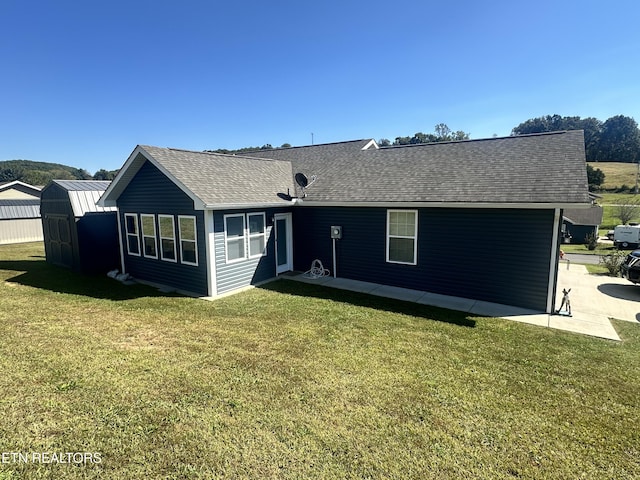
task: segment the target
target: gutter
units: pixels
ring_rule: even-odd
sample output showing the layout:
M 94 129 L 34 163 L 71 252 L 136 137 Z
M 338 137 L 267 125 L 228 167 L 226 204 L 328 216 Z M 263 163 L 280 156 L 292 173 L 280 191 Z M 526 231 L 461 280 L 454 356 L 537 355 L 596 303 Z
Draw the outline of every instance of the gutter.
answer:
M 492 202 L 393 202 L 389 201 L 383 202 L 366 202 L 362 201 L 350 202 L 340 202 L 312 201 L 300 199 L 296 199 L 294 205 L 313 207 L 374 207 L 397 208 L 405 207 L 442 208 L 465 208 L 488 209 L 584 209 L 592 208 L 590 203 L 522 203 L 508 202 L 504 203 Z

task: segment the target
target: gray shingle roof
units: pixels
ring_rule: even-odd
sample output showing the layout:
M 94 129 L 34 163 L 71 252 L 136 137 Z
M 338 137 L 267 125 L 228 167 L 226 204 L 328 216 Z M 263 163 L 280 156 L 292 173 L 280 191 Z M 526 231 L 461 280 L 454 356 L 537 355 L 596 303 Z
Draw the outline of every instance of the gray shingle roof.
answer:
M 112 205 L 145 160 L 150 160 L 191 196 L 200 208 L 276 204 L 286 204 L 276 194 L 289 192 L 297 197 L 303 194 L 293 181 L 294 174 L 300 172 L 308 177 L 317 176 L 317 181 L 306 189 L 305 204 L 376 204 L 403 203 L 516 205 L 545 204 L 576 206 L 589 203 L 585 162 L 583 131 L 569 131 L 489 139 L 394 147 L 362 149 L 370 140 L 256 151 L 246 157 L 145 146 L 138 146 L 100 202 Z
M 602 223 L 603 215 L 603 208 L 598 205 L 592 205 L 592 207 L 588 209 L 567 209 L 563 211 L 563 217 L 574 225 L 590 225 L 597 226 Z
M 308 177 L 316 175 L 318 180 L 306 190 L 305 202 L 386 202 L 507 203 L 589 203 L 582 130 L 490 139 L 381 148 L 377 150 L 332 152 L 327 156 L 315 148 L 255 152 L 254 154 L 271 158 L 277 156 L 291 161 L 295 172 L 302 172 Z
M 276 160 L 270 161 L 241 156 L 189 151 L 148 146 L 142 146 L 143 151 L 152 158 L 177 180 L 201 200 L 204 206 L 268 204 L 284 204 L 289 203 L 277 197 L 277 193 L 286 193 L 293 190 L 292 168 L 289 162 Z
M 353 154 L 361 151 L 366 148 L 368 150 L 374 150 L 377 148 L 370 145 L 376 142 L 372 139 L 361 139 L 357 140 L 295 147 L 264 149 L 260 149 L 243 153 L 243 155 L 260 158 L 268 158 L 286 160 L 296 159 L 305 160 L 321 157 L 326 158 L 336 157 Z

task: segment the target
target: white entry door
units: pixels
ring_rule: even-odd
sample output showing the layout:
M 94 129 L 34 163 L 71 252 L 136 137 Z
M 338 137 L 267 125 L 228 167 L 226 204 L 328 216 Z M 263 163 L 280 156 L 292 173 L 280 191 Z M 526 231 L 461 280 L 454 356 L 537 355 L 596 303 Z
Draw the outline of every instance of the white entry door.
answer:
M 287 213 L 283 214 L 275 214 L 274 219 L 275 235 L 276 267 L 276 275 L 284 272 L 293 270 L 292 253 L 292 217 L 291 213 Z

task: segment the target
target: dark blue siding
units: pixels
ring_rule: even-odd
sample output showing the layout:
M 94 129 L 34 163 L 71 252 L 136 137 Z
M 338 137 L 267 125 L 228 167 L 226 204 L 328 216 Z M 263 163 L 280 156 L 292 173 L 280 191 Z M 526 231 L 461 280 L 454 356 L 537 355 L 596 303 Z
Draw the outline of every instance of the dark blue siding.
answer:
M 565 227 L 567 233 L 571 235 L 570 243 L 575 244 L 582 244 L 586 243 L 586 237 L 591 234 L 597 234 L 596 226 L 592 225 L 574 225 L 568 222 L 564 221 L 563 223 Z
M 104 273 L 119 268 L 119 250 L 117 228 L 117 217 L 116 212 L 89 212 L 77 220 L 76 224 L 79 247 L 79 254 L 83 272 L 94 273 Z
M 320 258 L 326 268 L 332 268 L 330 225 L 343 226 L 343 238 L 336 241 L 337 276 L 378 283 L 541 310 L 546 310 L 554 216 L 554 210 L 500 209 L 418 209 L 418 241 L 417 266 L 386 263 L 386 224 L 387 208 L 339 208 L 303 207 L 294 210 L 294 261 L 296 270 L 307 270 L 315 258 Z
M 208 295 L 206 243 L 204 212 L 194 210 L 193 202 L 185 193 L 149 162 L 146 162 L 129 184 L 118 200 L 120 226 L 123 239 L 126 272 L 139 279 L 170 286 L 177 289 L 202 295 Z M 159 239 L 157 214 L 174 215 L 178 262 L 174 263 L 158 259 L 128 255 L 126 245 L 126 231 L 124 221 L 124 213 L 156 214 L 156 238 Z M 178 231 L 178 215 L 188 215 L 196 217 L 198 257 L 198 266 L 180 264 L 180 249 Z

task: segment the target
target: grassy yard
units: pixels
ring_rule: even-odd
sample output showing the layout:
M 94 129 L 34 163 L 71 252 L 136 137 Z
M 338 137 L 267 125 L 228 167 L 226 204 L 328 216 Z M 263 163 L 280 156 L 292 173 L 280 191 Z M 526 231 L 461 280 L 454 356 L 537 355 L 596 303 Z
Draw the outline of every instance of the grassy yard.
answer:
M 0 246 L 1 366 L 0 479 L 195 478 L 318 478 L 630 479 L 640 477 L 640 325 L 614 322 L 623 342 L 613 342 L 490 318 L 470 317 L 466 314 L 283 280 L 213 302 L 168 295 L 143 286 L 124 286 L 107 278 L 82 277 L 46 264 L 40 245 Z M 11 453 L 35 454 L 89 452 L 101 462 L 65 463 L 22 462 L 11 458 Z
M 640 202 L 640 195 L 636 195 L 632 193 L 609 193 L 611 192 L 625 185 L 633 190 L 635 186 L 638 169 L 638 165 L 633 163 L 609 162 L 588 162 L 592 167 L 602 170 L 605 175 L 605 181 L 601 188 L 610 192 L 596 192 L 603 197 L 598 203 L 604 205 L 604 218 L 599 230 L 601 235 L 606 235 L 607 231 L 612 229 L 617 225 L 621 223 L 619 217 L 618 219 L 615 205 Z M 633 220 L 640 221 L 640 217 Z
M 600 169 L 605 175 L 605 180 L 602 186 L 605 189 L 614 189 L 626 185 L 631 188 L 635 187 L 636 178 L 638 167 L 636 163 L 610 162 L 587 162 L 595 169 Z

